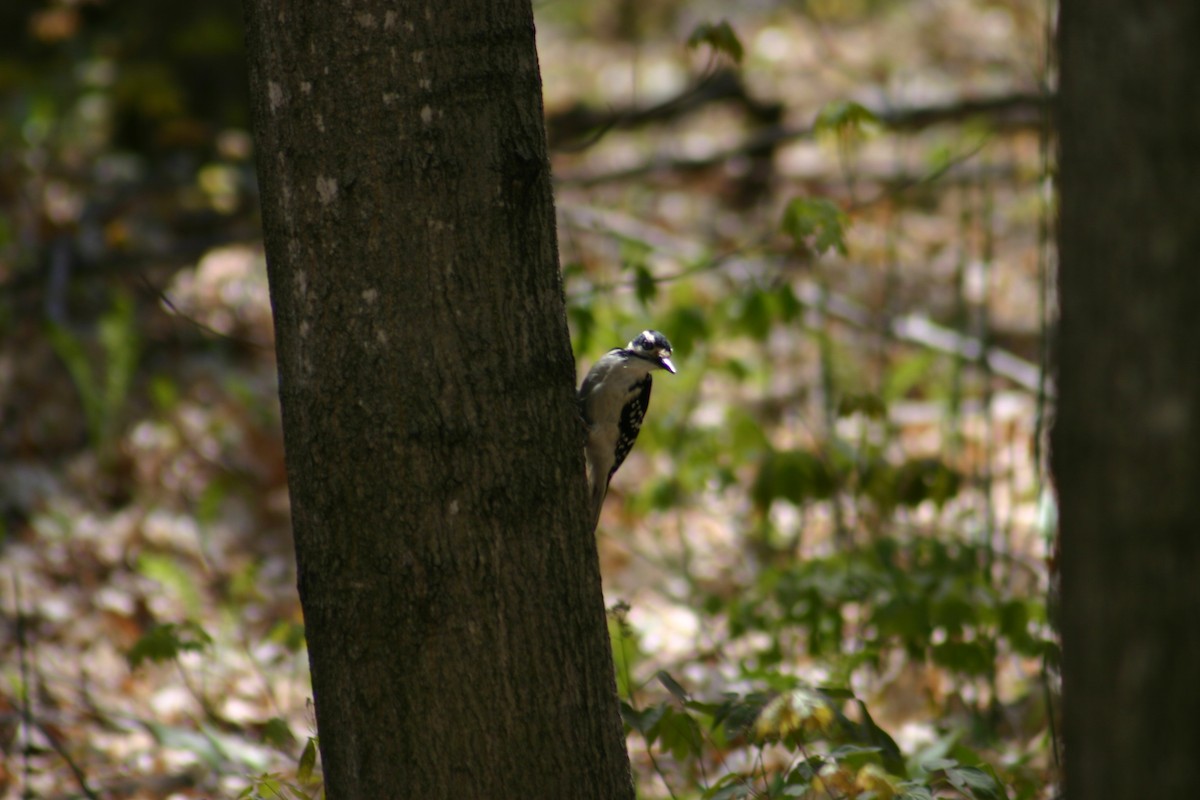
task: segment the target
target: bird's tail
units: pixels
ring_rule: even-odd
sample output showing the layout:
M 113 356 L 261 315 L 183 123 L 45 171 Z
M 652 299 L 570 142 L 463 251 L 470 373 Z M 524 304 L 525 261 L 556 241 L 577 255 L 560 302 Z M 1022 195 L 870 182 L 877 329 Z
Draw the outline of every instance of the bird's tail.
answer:
M 589 459 L 587 465 L 587 475 L 589 483 L 591 507 L 591 529 L 594 533 L 597 528 L 607 491 L 610 475 L 600 475 Z

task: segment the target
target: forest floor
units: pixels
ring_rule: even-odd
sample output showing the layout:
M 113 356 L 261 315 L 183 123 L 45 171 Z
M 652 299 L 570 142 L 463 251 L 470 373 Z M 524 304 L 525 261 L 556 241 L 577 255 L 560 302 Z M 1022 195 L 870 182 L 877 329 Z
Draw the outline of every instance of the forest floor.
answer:
M 1048 604 L 1055 518 L 1042 447 L 1054 391 L 1041 369 L 1051 304 L 1049 146 L 1043 126 L 1047 4 L 1030 0 L 884 0 L 783 5 L 545 4 L 536 8 L 567 302 L 581 375 L 599 354 L 651 326 L 675 340 L 680 374 L 657 379 L 647 429 L 613 485 L 597 535 L 623 701 L 634 711 L 686 695 L 709 701 L 794 685 L 841 687 L 860 700 L 913 764 L 938 754 L 990 764 L 1012 797 L 1055 797 L 1053 634 Z M 0 797 L 180 798 L 315 794 L 304 756 L 315 730 L 291 544 L 267 282 L 245 129 L 221 130 L 210 157 L 163 178 L 151 160 L 104 142 L 28 145 L 15 182 L 0 181 L 7 223 L 0 258 L 4 308 L 0 328 Z M 784 771 L 793 753 L 709 738 L 692 749 L 648 744 L 636 728 L 629 738 L 640 797 L 718 797 L 716 774 Z M 987 796 L 946 778 L 935 796 Z M 718 29 L 697 27 L 727 18 L 743 56 Z M 828 796 L 858 797 L 865 789 L 847 786 Z

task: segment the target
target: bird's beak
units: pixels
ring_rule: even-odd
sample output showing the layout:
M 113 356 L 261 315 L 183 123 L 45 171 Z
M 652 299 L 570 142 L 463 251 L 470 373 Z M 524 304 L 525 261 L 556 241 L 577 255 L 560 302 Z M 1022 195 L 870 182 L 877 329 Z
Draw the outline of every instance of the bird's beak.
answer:
M 660 365 L 669 372 L 673 374 L 677 372 L 676 368 L 670 358 L 665 356 L 660 356 L 659 361 Z

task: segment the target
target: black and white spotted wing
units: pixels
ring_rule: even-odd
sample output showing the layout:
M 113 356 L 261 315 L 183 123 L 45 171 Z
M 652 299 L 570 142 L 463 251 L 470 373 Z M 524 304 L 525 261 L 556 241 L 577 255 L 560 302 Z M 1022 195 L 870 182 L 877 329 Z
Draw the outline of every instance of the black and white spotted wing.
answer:
M 635 443 L 648 408 L 651 393 L 652 379 L 648 373 L 643 379 L 634 384 L 631 390 L 632 397 L 622 409 L 619 427 L 619 435 L 615 451 L 615 459 L 609 474 L 609 480 L 624 461 Z

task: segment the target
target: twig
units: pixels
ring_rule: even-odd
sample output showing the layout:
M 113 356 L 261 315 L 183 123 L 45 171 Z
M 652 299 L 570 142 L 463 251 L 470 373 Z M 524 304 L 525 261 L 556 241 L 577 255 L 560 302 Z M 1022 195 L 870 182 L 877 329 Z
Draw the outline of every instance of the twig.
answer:
M 850 212 L 858 211 L 888 200 L 895 199 L 910 189 L 932 183 L 945 175 L 958 166 L 972 159 L 985 148 L 991 139 L 990 135 L 981 138 L 979 142 L 946 160 L 940 165 L 921 175 L 910 177 L 902 177 L 893 181 L 891 185 L 873 197 L 850 204 L 846 209 Z
M 626 649 L 627 629 L 628 622 L 626 616 L 630 607 L 622 601 L 615 604 L 609 611 L 616 619 L 620 632 L 619 643 L 621 651 L 621 661 L 624 671 L 625 683 L 628 694 L 626 701 L 632 711 L 637 713 L 633 694 L 634 690 L 629 667 L 629 657 Z M 662 780 L 673 800 L 678 800 L 664 772 L 659 765 L 653 753 L 650 743 L 645 737 L 645 733 L 640 731 L 645 745 L 647 755 L 655 772 Z
M 177 317 L 190 324 L 209 336 L 257 349 L 270 350 L 272 345 L 254 340 L 223 333 L 193 318 L 178 308 L 163 289 L 157 287 L 139 270 L 135 275 L 147 291 L 153 295 L 173 312 Z
M 1046 107 L 1050 99 L 1044 92 L 1017 92 L 1011 94 L 981 99 L 966 99 L 940 105 L 891 110 L 881 109 L 872 112 L 884 127 L 893 130 L 914 130 L 945 123 L 956 123 L 978 116 L 989 116 L 998 122 L 1009 121 L 1012 127 L 1029 128 L 1040 124 L 1042 109 Z M 788 142 L 813 137 L 815 126 L 810 124 L 803 126 L 775 125 L 750 133 L 739 143 L 699 157 L 660 157 L 632 167 L 599 173 L 569 173 L 557 176 L 556 180 L 560 185 L 590 186 L 639 178 L 655 172 L 685 172 L 707 169 L 737 158 L 764 151 Z
M 739 73 L 728 69 L 706 69 L 699 79 L 675 96 L 664 101 L 647 107 L 609 108 L 602 110 L 576 105 L 565 111 L 548 116 L 546 123 L 551 148 L 558 151 L 577 151 L 593 144 L 609 131 L 634 128 L 651 123 L 670 122 L 714 102 L 735 101 L 744 107 L 753 118 L 760 119 L 774 111 L 775 105 L 758 101 L 748 93 Z M 587 138 L 580 142 L 575 142 L 585 134 Z
M 19 663 L 22 686 L 21 713 L 25 734 L 25 741 L 22 750 L 25 793 L 30 791 L 32 772 L 30 757 L 32 731 L 38 730 L 72 773 L 82 793 L 90 800 L 100 800 L 100 795 L 90 787 L 86 774 L 71 756 L 57 736 L 43 723 L 34 716 L 32 698 L 34 690 L 29 662 L 23 601 L 19 577 L 14 573 L 12 579 L 16 612 L 16 633 Z
M 1041 183 L 1039 197 L 1037 270 L 1039 281 L 1040 369 L 1041 380 L 1037 390 L 1033 447 L 1039 499 L 1045 490 L 1046 478 L 1046 456 L 1043 443 L 1050 406 L 1046 380 L 1052 369 L 1052 341 L 1053 329 L 1050 316 L 1050 294 L 1052 290 L 1051 229 L 1052 202 L 1050 176 L 1052 125 L 1050 106 L 1052 95 L 1050 80 L 1055 60 L 1054 1 L 1046 0 L 1044 7 L 1044 33 L 1040 80 L 1042 92 L 1048 99 L 1042 113 L 1042 123 L 1039 129 L 1039 154 Z M 1041 660 L 1041 676 L 1054 766 L 1061 782 L 1064 769 L 1048 658 L 1044 653 Z M 1047 589 L 1046 605 L 1050 608 L 1054 582 L 1052 576 Z M 1057 539 L 1057 530 L 1051 533 Z
M 897 339 L 951 355 L 960 356 L 967 360 L 985 359 L 988 366 L 993 373 L 1030 392 L 1037 392 L 1039 383 L 1043 383 L 1038 366 L 996 346 L 987 347 L 976 338 L 959 334 L 936 323 L 921 315 L 908 315 L 896 319 L 891 326 L 891 332 Z M 1053 395 L 1053 385 L 1047 378 L 1044 382 L 1047 394 Z
M 25 734 L 25 739 L 22 754 L 24 783 L 27 790 L 31 782 L 32 772 L 30 761 L 30 740 L 33 728 L 32 693 L 25 628 L 25 617 L 19 577 L 14 573 L 12 577 L 16 618 L 16 633 L 20 673 L 22 686 L 21 701 L 21 713 Z
M 973 362 L 984 357 L 993 373 L 1030 392 L 1044 391 L 1051 399 L 1055 394 L 1053 382 L 1038 366 L 998 346 L 988 346 L 976 338 L 953 331 L 919 314 L 910 314 L 895 318 L 883 329 L 894 339 Z M 631 217 L 617 212 L 592 208 L 573 208 L 564 212 L 582 226 L 605 227 L 620 235 L 638 239 L 682 261 L 696 262 L 703 254 L 702 246 Z M 824 313 L 831 318 L 863 330 L 879 330 L 880 326 L 873 313 L 840 294 L 830 293 L 824 298 Z M 809 280 L 792 284 L 800 301 L 811 307 L 821 302 L 819 288 Z M 712 268 L 714 263 L 727 264 L 734 260 L 729 253 L 658 280 L 664 282 Z M 772 269 L 766 259 L 746 259 L 734 261 L 749 273 L 756 269 L 766 274 Z
M 819 361 L 819 381 L 825 441 L 830 448 L 836 451 L 839 444 L 835 395 L 836 391 L 833 365 L 834 357 L 826 317 L 829 290 L 822 275 L 815 283 L 815 302 L 808 305 L 814 310 L 812 330 L 817 341 Z M 847 549 L 851 541 L 850 530 L 846 522 L 841 500 L 844 488 L 840 479 L 835 479 L 835 489 L 830 498 L 833 519 L 835 539 L 840 548 Z M 837 471 L 831 471 L 830 475 L 837 475 Z
M 58 738 L 41 722 L 34 720 L 34 723 L 56 753 L 67 765 L 79 786 L 80 791 L 90 800 L 101 800 L 101 795 L 89 786 L 85 772 L 75 761 Z

